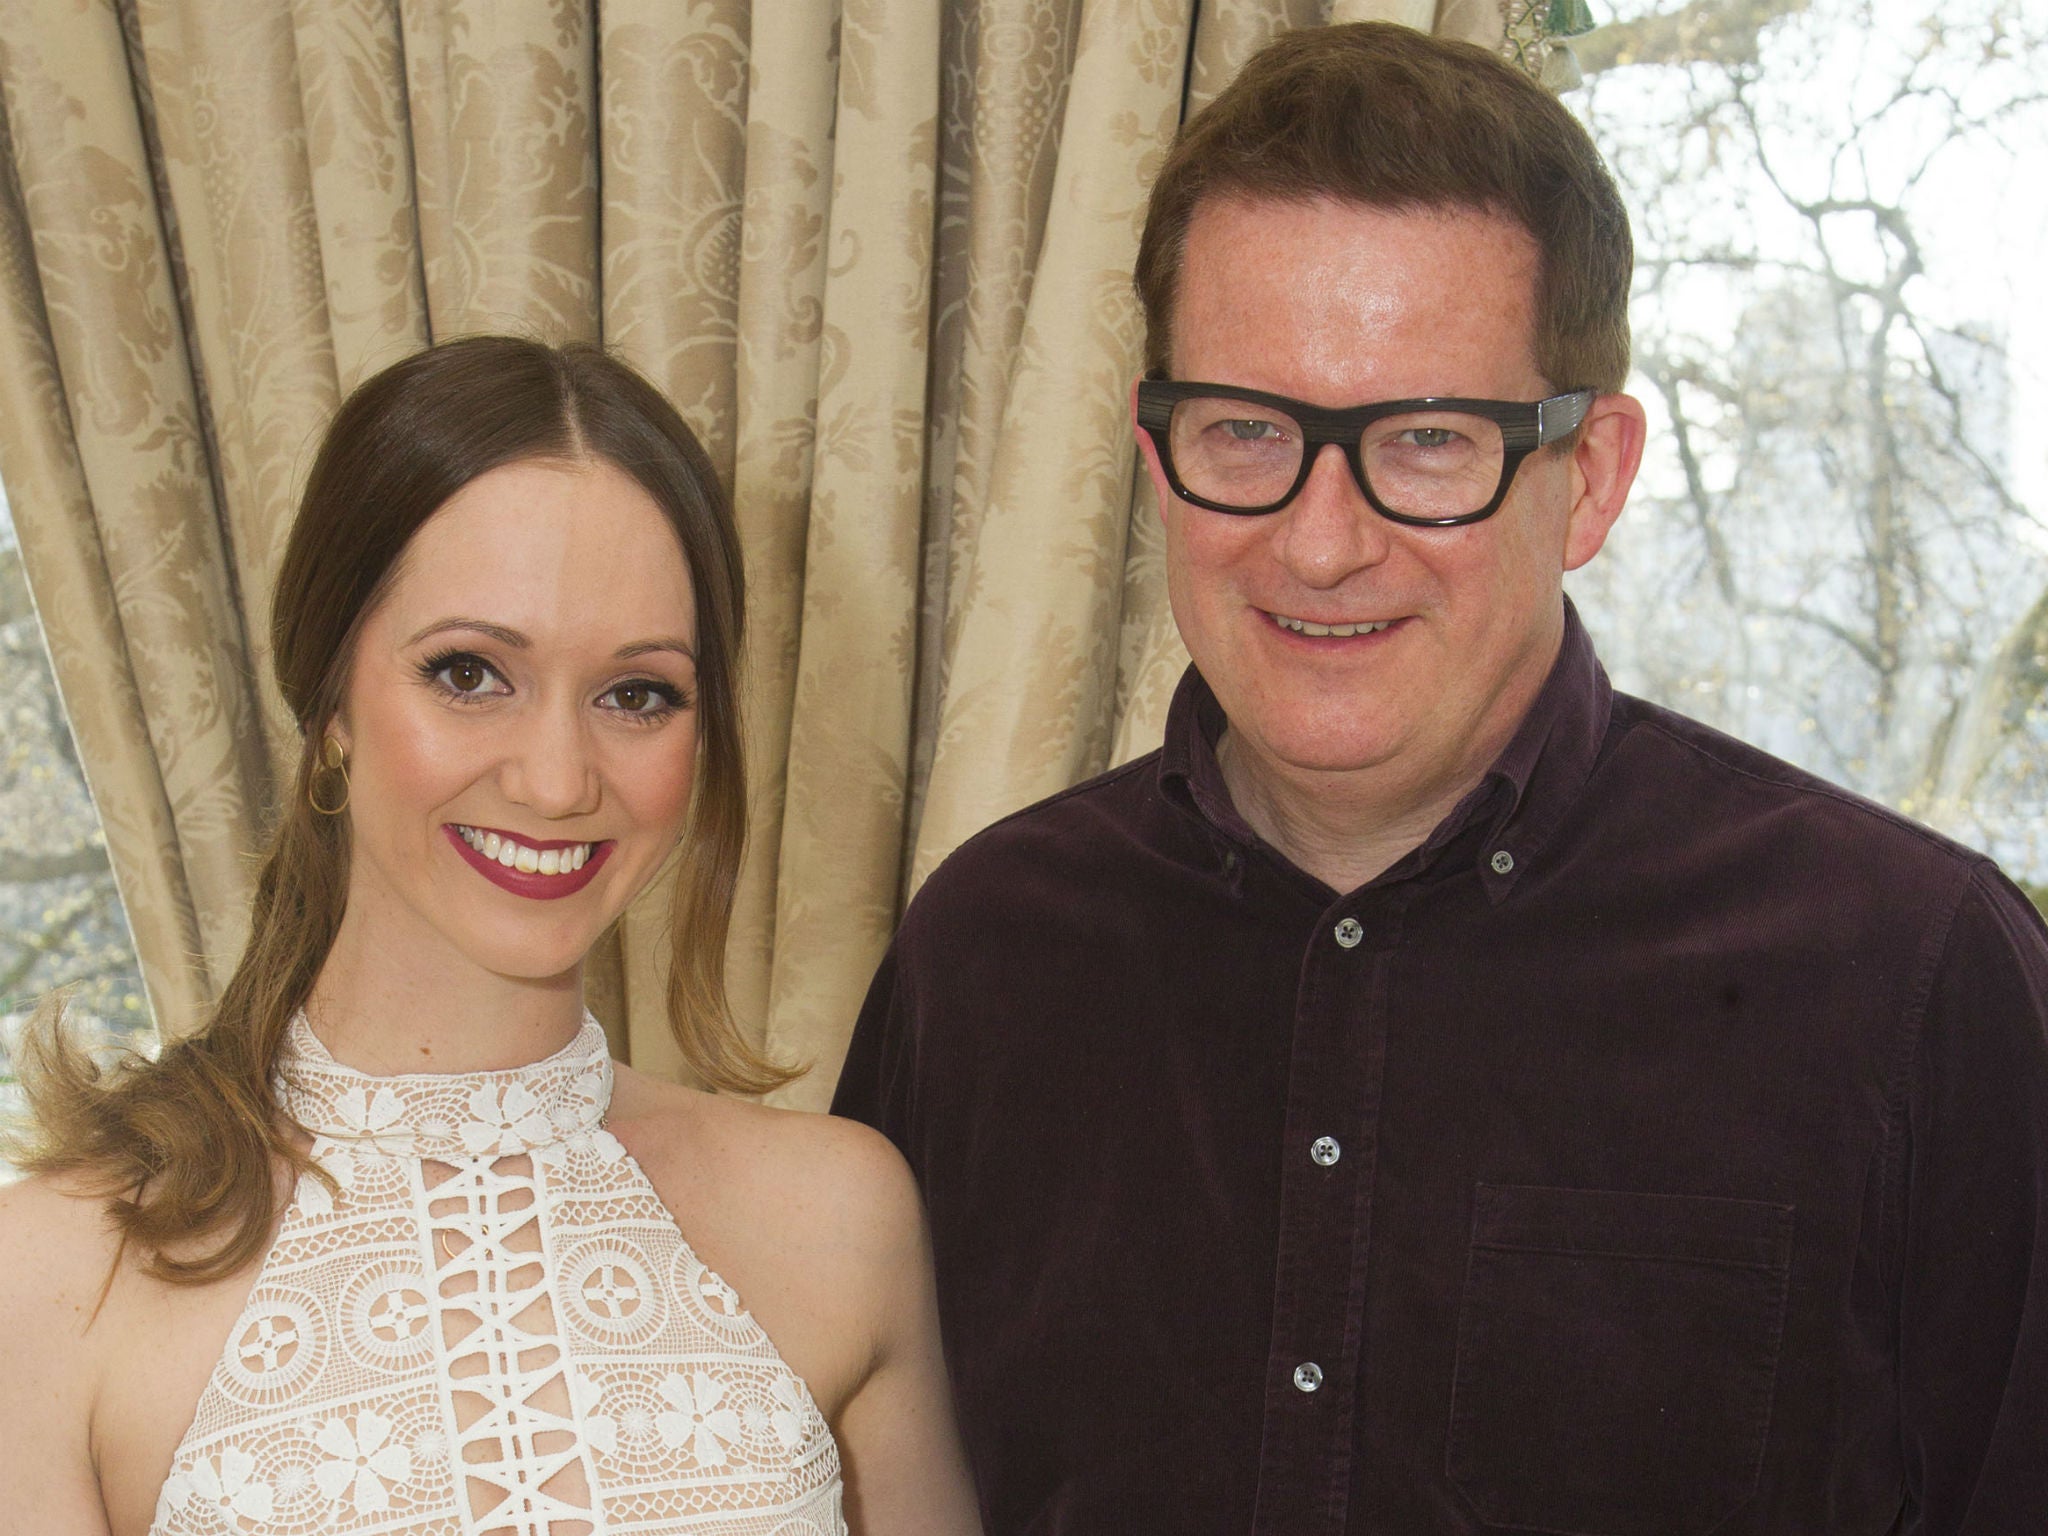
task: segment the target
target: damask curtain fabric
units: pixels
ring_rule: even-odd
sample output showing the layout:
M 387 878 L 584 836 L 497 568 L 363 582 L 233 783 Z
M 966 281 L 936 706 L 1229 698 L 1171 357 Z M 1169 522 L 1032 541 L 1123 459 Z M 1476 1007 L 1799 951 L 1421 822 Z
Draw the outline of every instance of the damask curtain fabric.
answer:
M 781 1097 L 814 1108 L 828 1100 L 857 1004 L 908 893 L 945 853 L 991 819 L 1154 745 L 1183 658 L 1167 612 L 1157 526 L 1136 471 L 1125 400 L 1141 346 L 1129 279 L 1146 188 L 1175 126 L 1280 29 L 1377 15 L 1500 45 L 1499 0 L 809 0 L 53 0 L 0 0 L 0 462 L 62 693 L 93 783 L 160 1028 L 190 1029 L 239 954 L 266 812 L 297 742 L 268 678 L 267 597 L 311 446 L 348 387 L 426 341 L 485 329 L 605 341 L 669 391 L 733 488 L 751 584 L 748 700 L 754 831 L 729 953 L 735 1006 L 757 1039 L 816 1068 Z M 592 978 L 593 1005 L 635 1064 L 674 1072 L 657 970 L 666 911 L 657 892 L 632 911 Z

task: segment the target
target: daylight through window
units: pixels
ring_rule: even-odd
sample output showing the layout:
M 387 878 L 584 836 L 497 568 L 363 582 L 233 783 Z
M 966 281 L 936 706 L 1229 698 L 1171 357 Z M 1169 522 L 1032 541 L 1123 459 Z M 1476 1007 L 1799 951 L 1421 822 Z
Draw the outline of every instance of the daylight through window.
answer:
M 1651 451 L 1628 511 L 1603 555 L 1570 583 L 1619 686 L 1671 704 L 1990 851 L 2037 892 L 2048 877 L 2048 545 L 2048 461 L 2039 424 L 2048 408 L 2048 312 L 2040 280 L 2048 231 L 2048 99 L 2038 61 L 2048 54 L 2048 7 L 2025 0 L 1705 0 L 1660 14 L 1621 0 L 1617 20 L 1577 45 L 1588 83 L 1565 98 L 1594 132 L 1628 199 L 1638 245 L 1635 390 L 1651 410 Z

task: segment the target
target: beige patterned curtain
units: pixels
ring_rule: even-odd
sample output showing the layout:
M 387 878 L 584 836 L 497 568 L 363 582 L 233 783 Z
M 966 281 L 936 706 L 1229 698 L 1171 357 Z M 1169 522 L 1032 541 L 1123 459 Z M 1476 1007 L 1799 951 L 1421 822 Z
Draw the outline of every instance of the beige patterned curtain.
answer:
M 160 1028 L 191 1028 L 239 954 L 267 807 L 292 746 L 292 727 L 268 682 L 267 599 L 298 483 L 325 419 L 354 382 L 430 339 L 490 328 L 606 341 L 662 385 L 698 429 L 733 489 L 748 559 L 753 838 L 729 957 L 736 1008 L 771 1049 L 816 1065 L 785 1099 L 816 1108 L 828 1099 L 858 1002 L 909 890 L 945 853 L 991 819 L 1154 745 L 1183 659 L 1165 607 L 1157 525 L 1137 475 L 1124 404 L 1141 348 L 1129 278 L 1146 187 L 1176 124 L 1280 29 L 1378 15 L 1501 44 L 1501 0 L 892 0 L 80 0 L 0 0 L 0 465 L 62 692 L 94 790 Z M 656 965 L 665 913 L 650 896 L 593 968 L 593 1005 L 636 1064 L 673 1072 Z

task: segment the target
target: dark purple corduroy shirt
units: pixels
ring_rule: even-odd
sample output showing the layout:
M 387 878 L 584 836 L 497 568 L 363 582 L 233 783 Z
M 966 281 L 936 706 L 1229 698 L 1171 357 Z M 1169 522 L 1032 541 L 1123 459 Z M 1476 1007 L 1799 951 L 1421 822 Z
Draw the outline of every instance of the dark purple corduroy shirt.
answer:
M 1338 895 L 1264 845 L 1232 807 L 1212 750 L 1225 721 L 1198 675 L 1182 683 L 1162 750 L 994 825 L 951 857 L 916 897 L 865 1006 L 834 1107 L 889 1133 L 920 1177 L 930 1209 L 946 1343 L 990 1533 L 1254 1532 L 1261 1536 L 1539 1531 L 1595 1536 L 2048 1533 L 2048 936 L 2031 908 L 1985 859 L 1712 730 L 1611 690 L 1576 616 L 1533 711 L 1485 781 L 1421 848 L 1360 890 Z

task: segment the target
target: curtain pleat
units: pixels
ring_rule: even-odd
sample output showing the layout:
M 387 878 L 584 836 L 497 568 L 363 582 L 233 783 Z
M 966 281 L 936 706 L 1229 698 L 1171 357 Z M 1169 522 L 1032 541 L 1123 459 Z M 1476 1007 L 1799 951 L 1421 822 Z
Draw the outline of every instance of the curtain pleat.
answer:
M 218 509 L 232 602 L 223 633 L 236 633 L 250 685 L 269 676 L 268 597 L 289 527 L 276 510 L 289 504 L 312 443 L 338 400 L 290 16 L 279 6 L 219 8 L 197 0 L 143 0 L 134 9 L 138 66 L 145 74 L 176 246 L 171 254 L 182 266 L 191 310 L 180 317 L 202 378 L 203 431 L 222 500 Z M 264 687 L 250 728 L 231 737 L 246 758 L 227 776 L 252 807 L 263 808 L 291 761 L 296 734 L 274 690 Z M 243 851 L 218 837 L 209 845 L 235 859 L 245 894 L 254 880 Z M 103 526 L 129 521 L 102 515 Z
M 10 480 L 32 486 L 52 515 L 17 532 L 46 619 L 62 614 L 71 622 L 45 625 L 52 657 L 71 679 L 80 704 L 72 711 L 72 729 L 96 796 L 105 807 L 104 837 L 130 855 L 115 862 L 116 873 L 160 1018 L 195 1017 L 210 993 L 207 975 L 184 958 L 201 953 L 202 944 L 164 777 L 157 764 L 144 702 L 128 657 L 113 576 L 95 521 L 33 249 L 11 136 L 5 116 L 0 119 L 0 333 L 9 363 L 0 370 L 0 429 Z
M 744 188 L 738 259 L 734 504 L 747 569 L 747 748 L 750 772 L 750 846 L 736 896 L 728 958 L 728 985 L 734 1010 L 760 1044 L 767 1041 L 790 746 L 804 596 L 826 264 L 826 230 L 832 202 L 836 84 L 834 7 L 823 0 L 791 0 L 755 14 L 749 42 Z
M 19 400 L 0 426 L 8 482 L 26 504 L 17 521 L 25 562 L 107 834 L 158 1017 L 172 1029 L 189 1025 L 226 977 L 245 937 L 251 882 L 241 852 L 255 837 L 268 781 L 233 552 L 215 496 L 204 431 L 120 18 L 111 7 L 51 7 L 10 0 L 0 14 L 0 68 L 13 176 L 4 388 Z
M 399 6 L 415 178 L 416 210 L 431 333 L 436 339 L 482 331 L 514 331 L 557 340 L 595 340 L 598 335 L 598 196 L 595 67 L 590 5 L 489 0 L 444 0 Z
M 827 221 L 810 508 L 779 869 L 767 1041 L 780 1055 L 815 1064 L 793 1101 L 806 1102 L 839 1069 L 850 1018 L 895 920 L 909 757 L 919 569 L 938 101 L 939 4 L 848 0 L 839 16 L 839 66 L 831 206 Z
M 1498 0 L 685 0 L 0 0 L 0 457 L 60 685 L 88 767 L 161 1029 L 191 1028 L 238 954 L 266 807 L 297 742 L 267 679 L 267 596 L 314 442 L 346 390 L 425 341 L 484 329 L 606 341 L 674 398 L 731 484 L 749 579 L 747 706 L 751 834 L 728 950 L 733 1006 L 753 1039 L 815 1070 L 777 1098 L 814 1109 L 828 1100 L 853 1016 L 905 899 L 946 854 L 991 819 L 1154 746 L 1185 658 L 1166 603 L 1160 524 L 1133 450 L 1127 392 L 1142 355 L 1130 278 L 1147 188 L 1176 125 L 1281 30 L 1373 14 L 1499 44 Z M 594 956 L 587 991 L 621 1054 L 657 1073 L 681 1072 L 663 1015 L 669 912 L 658 882 Z
M 428 341 L 425 280 L 414 199 L 413 145 L 408 122 L 405 59 L 395 0 L 292 0 L 291 11 L 302 117 L 307 135 L 307 162 L 333 366 L 341 393 Z
M 1114 152 L 1058 153 L 1021 327 L 1005 348 L 1006 390 L 979 514 L 963 526 L 956 578 L 949 591 L 951 647 L 912 875 L 919 882 L 951 848 L 997 817 L 1104 768 L 1111 747 L 1123 571 L 1134 465 L 1126 390 L 1142 359 L 1142 329 L 1129 286 L 1147 188 L 1179 119 L 1187 44 L 1178 6 L 1156 5 L 1136 25 L 1122 0 L 1093 0 L 1084 7 L 1059 129 L 1062 145 L 1106 146 Z

